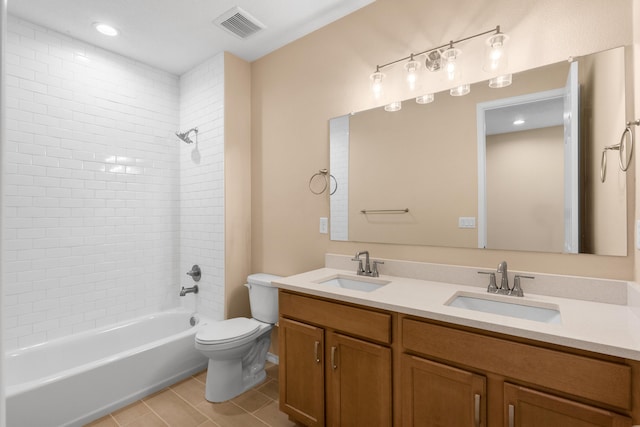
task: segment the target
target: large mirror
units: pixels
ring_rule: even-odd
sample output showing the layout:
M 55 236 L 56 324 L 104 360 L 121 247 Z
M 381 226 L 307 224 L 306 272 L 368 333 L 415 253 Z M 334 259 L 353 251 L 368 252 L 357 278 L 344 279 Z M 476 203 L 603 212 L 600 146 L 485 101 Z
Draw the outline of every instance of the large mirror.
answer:
M 622 47 L 515 74 L 511 86 L 495 90 L 483 82 L 472 85 L 470 95 L 454 98 L 446 92 L 436 94 L 433 103 L 419 104 L 412 100 L 403 101 L 401 111 L 387 112 L 381 107 L 330 119 L 330 170 L 337 183 L 336 191 L 331 195 L 331 240 L 568 253 L 589 253 L 603 255 L 626 255 L 627 174 L 618 167 L 618 152 L 607 151 L 608 163 L 605 180 L 601 181 L 601 158 L 604 148 L 618 143 L 625 128 L 625 48 Z

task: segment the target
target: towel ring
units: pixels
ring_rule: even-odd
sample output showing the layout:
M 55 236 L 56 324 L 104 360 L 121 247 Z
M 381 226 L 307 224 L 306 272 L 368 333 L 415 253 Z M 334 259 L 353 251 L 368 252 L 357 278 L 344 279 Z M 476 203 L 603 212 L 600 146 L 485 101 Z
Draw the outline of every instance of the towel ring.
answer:
M 628 122 L 626 127 L 621 136 L 619 147 L 619 164 L 622 171 L 627 171 L 631 162 L 630 161 L 632 157 L 634 145 L 634 134 L 631 129 L 632 122 Z M 626 141 L 629 141 L 629 145 L 628 150 L 629 150 L 628 159 L 624 158 L 626 157 L 627 145 Z M 626 136 L 630 136 L 627 138 Z
M 325 192 L 329 187 L 329 194 L 332 195 L 337 191 L 338 184 L 336 179 L 333 175 L 329 174 L 327 169 L 322 169 L 313 175 L 312 175 L 309 181 L 309 187 L 310 191 L 314 194 L 319 195 Z M 334 185 L 331 185 L 331 180 L 333 180 Z
M 621 170 L 625 172 L 627 171 L 630 165 L 634 147 L 634 134 L 630 126 L 636 126 L 640 125 L 640 119 L 632 122 L 627 122 L 618 144 L 607 146 L 602 151 L 600 176 L 601 180 L 604 183 L 606 179 L 606 170 L 607 166 L 606 151 L 609 150 L 617 150 L 619 153 L 619 165 Z

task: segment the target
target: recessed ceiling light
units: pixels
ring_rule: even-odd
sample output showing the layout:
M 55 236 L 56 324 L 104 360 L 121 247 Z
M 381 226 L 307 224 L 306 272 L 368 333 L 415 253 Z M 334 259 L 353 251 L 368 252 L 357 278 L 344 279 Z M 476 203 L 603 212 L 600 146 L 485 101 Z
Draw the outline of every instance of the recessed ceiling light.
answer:
M 119 34 L 118 30 L 111 26 L 107 24 L 96 22 L 94 26 L 96 30 L 104 35 L 111 36 L 116 36 Z
M 523 125 L 525 122 L 526 121 L 522 119 L 518 119 L 513 122 L 513 125 L 520 126 L 518 125 Z

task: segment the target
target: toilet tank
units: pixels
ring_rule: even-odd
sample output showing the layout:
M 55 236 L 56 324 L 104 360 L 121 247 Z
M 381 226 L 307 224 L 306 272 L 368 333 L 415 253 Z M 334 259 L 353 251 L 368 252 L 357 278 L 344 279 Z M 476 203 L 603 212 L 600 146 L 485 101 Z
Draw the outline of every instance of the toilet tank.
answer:
M 250 304 L 252 316 L 254 319 L 271 324 L 275 324 L 278 319 L 278 288 L 272 285 L 272 281 L 282 277 L 265 273 L 257 273 L 248 276 L 246 285 L 249 291 Z

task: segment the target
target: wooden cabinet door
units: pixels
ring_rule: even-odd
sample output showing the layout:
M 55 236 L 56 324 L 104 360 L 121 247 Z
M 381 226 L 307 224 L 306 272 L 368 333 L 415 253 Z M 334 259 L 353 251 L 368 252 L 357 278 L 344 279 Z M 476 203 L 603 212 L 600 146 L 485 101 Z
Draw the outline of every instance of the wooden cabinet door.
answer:
M 547 394 L 511 384 L 505 382 L 504 391 L 505 427 L 630 427 L 632 423 L 630 418 L 611 412 Z
M 315 426 L 324 426 L 324 329 L 287 319 L 279 318 L 279 353 L 280 367 L 279 372 L 280 402 L 280 410 L 296 420 L 310 427 Z
M 370 426 L 383 427 L 392 425 L 392 377 L 391 352 L 390 348 L 331 332 L 327 340 L 327 364 L 326 368 L 327 376 L 327 425 L 344 427 L 353 426 Z
M 401 374 L 402 426 L 446 427 L 486 427 L 486 377 L 414 356 L 403 354 L 401 361 Z

